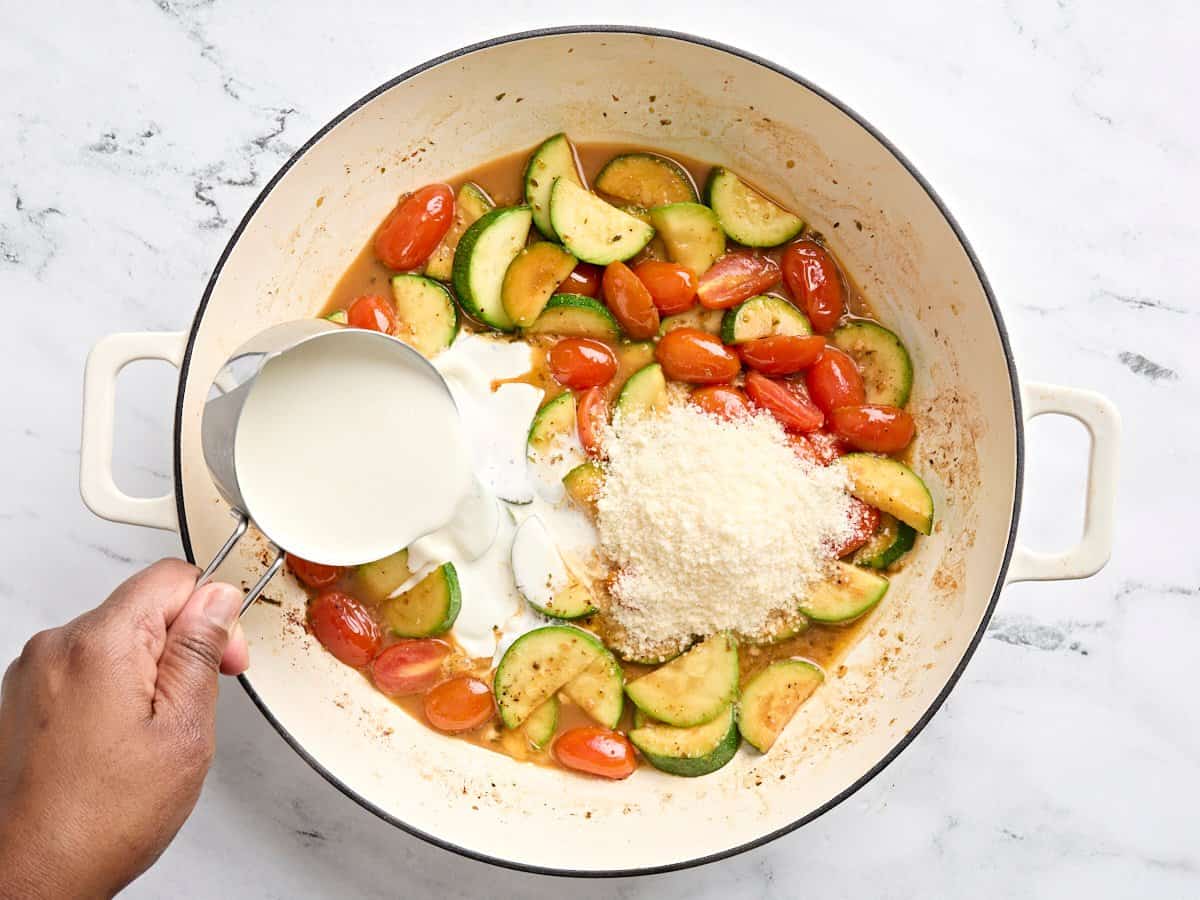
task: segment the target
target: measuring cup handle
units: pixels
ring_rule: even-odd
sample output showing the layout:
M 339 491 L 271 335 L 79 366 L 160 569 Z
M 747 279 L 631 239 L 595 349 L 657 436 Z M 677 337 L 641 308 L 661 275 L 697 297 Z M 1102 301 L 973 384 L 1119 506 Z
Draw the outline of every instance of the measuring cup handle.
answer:
M 250 520 L 243 514 L 236 514 L 237 524 L 234 530 L 203 571 L 196 582 L 197 588 L 207 583 L 215 572 L 225 560 L 248 530 Z M 275 558 L 266 571 L 247 593 L 240 611 L 239 616 L 245 613 L 283 565 L 285 554 L 283 550 L 277 550 Z

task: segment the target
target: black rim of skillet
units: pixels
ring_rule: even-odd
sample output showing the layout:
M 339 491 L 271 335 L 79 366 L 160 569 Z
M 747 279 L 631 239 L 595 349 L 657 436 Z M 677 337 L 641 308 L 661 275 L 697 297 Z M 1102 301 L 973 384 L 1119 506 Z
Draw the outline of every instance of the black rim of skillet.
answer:
M 387 90 L 431 68 L 478 51 L 509 43 L 548 36 L 601 33 L 630 34 L 670 39 L 710 48 L 757 64 L 786 77 L 823 98 L 868 132 L 915 178 L 949 224 L 972 265 L 987 298 L 1005 355 L 1015 415 L 1016 461 L 1012 515 L 1004 555 L 988 606 L 978 629 L 945 686 L 911 730 L 907 732 L 887 754 L 845 790 L 796 821 L 753 840 L 716 853 L 664 865 L 620 870 L 563 869 L 515 862 L 483 854 L 425 832 L 393 816 L 347 786 L 306 751 L 273 714 L 243 675 L 238 679 L 258 709 L 295 752 L 344 795 L 387 822 L 438 847 L 475 860 L 518 871 L 546 875 L 593 878 L 624 877 L 672 872 L 723 860 L 764 845 L 807 824 L 844 801 L 885 769 L 918 735 L 938 711 L 958 681 L 986 631 L 1004 584 L 1014 547 L 1022 496 L 1024 460 L 1024 429 L 1017 375 L 1007 331 L 990 285 L 971 246 L 955 218 L 927 180 L 893 144 L 857 112 L 810 81 L 769 60 L 719 42 L 681 32 L 631 26 L 601 25 L 546 28 L 505 35 L 470 45 L 422 63 L 374 89 L 334 117 L 314 135 L 278 170 L 248 209 L 222 253 L 208 283 L 190 329 L 180 371 L 174 431 L 174 477 L 180 536 L 187 560 L 195 563 L 184 503 L 180 447 L 184 394 L 194 343 L 212 293 L 230 253 L 261 204 L 288 170 L 318 141 L 351 114 Z

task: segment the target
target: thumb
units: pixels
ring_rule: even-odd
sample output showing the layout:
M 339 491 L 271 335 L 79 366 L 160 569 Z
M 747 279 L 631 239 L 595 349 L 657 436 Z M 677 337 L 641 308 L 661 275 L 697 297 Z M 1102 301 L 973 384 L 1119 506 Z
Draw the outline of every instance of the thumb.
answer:
M 155 713 L 181 714 L 195 722 L 196 717 L 212 717 L 217 695 L 219 668 L 243 599 L 241 591 L 228 584 L 214 582 L 195 590 L 168 628 L 163 651 L 159 660 L 155 692 Z

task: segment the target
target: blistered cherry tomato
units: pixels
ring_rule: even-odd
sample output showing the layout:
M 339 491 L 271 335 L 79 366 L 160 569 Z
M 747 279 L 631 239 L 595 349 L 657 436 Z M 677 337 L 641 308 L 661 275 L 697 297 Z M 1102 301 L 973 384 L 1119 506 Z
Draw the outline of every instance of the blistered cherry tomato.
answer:
M 338 566 L 331 566 L 308 561 L 288 552 L 286 556 L 288 565 L 297 578 L 306 585 L 316 588 L 322 588 L 331 585 L 342 573 L 342 568 Z
M 695 301 L 698 282 L 696 274 L 690 269 L 684 266 L 669 262 L 654 260 L 645 260 L 634 267 L 633 271 L 646 286 L 659 312 L 665 316 L 683 312 L 692 307 Z
M 376 655 L 381 640 L 378 625 L 365 608 L 354 598 L 342 592 L 326 591 L 310 604 L 309 617 L 312 631 L 322 645 L 343 663 L 357 668 L 367 665 Z
M 563 766 L 585 773 L 612 779 L 624 779 L 634 772 L 637 765 L 633 747 L 623 734 L 598 726 L 585 726 L 567 730 L 555 740 L 553 747 L 554 756 Z
M 697 294 L 701 306 L 710 309 L 722 309 L 730 307 L 762 292 L 780 280 L 780 267 L 770 258 L 753 252 L 736 252 L 725 255 L 710 267 L 699 279 Z
M 378 295 L 366 295 L 358 297 L 347 309 L 348 325 L 351 327 L 388 333 L 393 333 L 397 326 L 397 317 L 392 301 Z
M 867 543 L 878 528 L 880 520 L 880 514 L 875 508 L 854 497 L 850 497 L 849 515 L 850 525 L 850 533 L 843 542 L 834 548 L 834 555 L 838 558 L 843 558 L 857 550 Z
M 571 389 L 582 390 L 608 383 L 617 371 L 617 357 L 609 346 L 597 340 L 585 338 L 566 338 L 557 341 L 548 354 L 548 364 L 552 375 L 561 384 Z
M 821 410 L 812 403 L 802 385 L 798 382 L 772 379 L 752 370 L 745 376 L 745 390 L 752 401 L 772 414 L 788 432 L 801 433 L 815 431 L 823 424 L 824 418 Z
M 892 453 L 903 449 L 912 441 L 915 431 L 915 425 L 910 413 L 894 406 L 864 405 L 836 408 L 830 415 L 830 426 L 834 433 L 845 439 L 854 448 L 865 451 L 879 453 Z
M 832 330 L 845 312 L 845 288 L 840 271 L 831 254 L 823 247 L 814 241 L 806 239 L 790 244 L 784 251 L 782 258 L 783 275 L 789 291 L 806 312 L 814 329 L 819 333 L 826 333 Z
M 628 266 L 619 261 L 611 263 L 605 268 L 602 281 L 605 302 L 626 333 L 636 340 L 650 339 L 657 334 L 660 323 L 659 313 L 647 288 Z
M 778 376 L 793 374 L 812 365 L 821 355 L 826 342 L 821 336 L 788 336 L 780 335 L 766 337 L 741 343 L 737 348 L 742 360 L 747 366 L 767 375 Z
M 587 263 L 579 263 L 571 273 L 558 286 L 556 293 L 563 293 L 576 294 L 595 298 L 599 294 L 603 270 L 598 266 Z
M 454 215 L 453 190 L 446 184 L 433 184 L 422 188 L 400 201 L 383 223 L 376 235 L 374 243 L 375 255 L 387 267 L 394 270 L 410 270 L 422 264 L 434 251 L 451 226 Z
M 682 327 L 670 331 L 662 337 L 656 348 L 656 357 L 667 377 L 679 381 L 696 384 L 718 384 L 730 381 L 739 373 L 741 366 L 737 354 L 723 344 L 718 337 L 699 329 Z
M 422 693 L 434 685 L 441 677 L 443 664 L 450 653 L 450 646 L 442 641 L 434 639 L 400 640 L 383 650 L 371 663 L 371 673 L 375 685 L 386 694 L 400 696 Z
M 866 396 L 864 382 L 855 362 L 847 355 L 833 348 L 827 348 L 807 372 L 806 383 L 813 402 L 827 415 L 839 407 L 865 404 Z
M 706 412 L 727 420 L 733 420 L 747 415 L 751 412 L 748 397 L 740 389 L 726 385 L 715 385 L 694 389 L 690 396 L 690 400 Z
M 598 458 L 603 455 L 600 439 L 600 435 L 608 420 L 608 399 L 603 389 L 599 387 L 593 387 L 578 396 L 576 414 L 578 431 L 581 442 L 587 454 L 593 458 Z
M 494 709 L 491 689 L 487 683 L 477 678 L 463 675 L 454 677 L 435 686 L 424 696 L 424 713 L 430 724 L 439 730 L 452 733 L 466 731 L 480 727 L 492 718 Z

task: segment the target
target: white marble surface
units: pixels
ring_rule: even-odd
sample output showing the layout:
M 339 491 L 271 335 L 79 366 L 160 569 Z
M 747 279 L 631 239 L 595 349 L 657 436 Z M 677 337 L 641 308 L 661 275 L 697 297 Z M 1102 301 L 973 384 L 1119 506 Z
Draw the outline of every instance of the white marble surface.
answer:
M 1195 115 L 1197 9 L 1182 2 L 1126 3 L 1110 0 L 808 4 L 760 2 L 749 15 L 717 2 L 660 5 L 611 0 L 602 10 L 545 2 L 486 4 L 442 0 L 434 7 L 361 0 L 336 4 L 186 0 L 0 3 L 0 294 L 8 319 L 0 337 L 4 389 L 0 396 L 0 602 L 5 612 L 0 657 L 13 657 L 28 634 L 94 603 L 136 567 L 179 549 L 174 537 L 105 523 L 88 515 L 77 496 L 79 397 L 84 353 L 107 331 L 184 328 L 224 242 L 266 179 L 321 123 L 376 84 L 433 55 L 500 33 L 594 19 L 651 24 L 714 36 L 790 65 L 856 107 L 902 148 L 938 188 L 973 241 L 1002 303 L 1023 377 L 1099 388 L 1120 404 L 1126 424 L 1117 546 L 1109 569 L 1088 582 L 1007 589 L 987 638 L 943 712 L 887 771 L 848 802 L 799 832 L 727 863 L 663 877 L 572 884 L 502 871 L 439 851 L 383 824 L 337 793 L 286 747 L 232 682 L 222 691 L 218 760 L 196 813 L 157 867 L 128 892 L 131 897 L 463 896 L 705 898 L 721 896 L 909 896 L 1180 897 L 1200 895 L 1200 712 L 1193 669 L 1200 626 L 1200 564 L 1189 540 L 1195 529 L 1200 257 L 1200 123 Z M 1072 424 L 1040 421 L 1031 431 L 1023 539 L 1042 548 L 1067 545 L 1080 523 L 1084 434 Z M 122 378 L 118 447 L 120 481 L 130 490 L 160 492 L 168 486 L 171 372 L 146 364 Z

